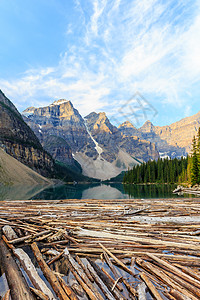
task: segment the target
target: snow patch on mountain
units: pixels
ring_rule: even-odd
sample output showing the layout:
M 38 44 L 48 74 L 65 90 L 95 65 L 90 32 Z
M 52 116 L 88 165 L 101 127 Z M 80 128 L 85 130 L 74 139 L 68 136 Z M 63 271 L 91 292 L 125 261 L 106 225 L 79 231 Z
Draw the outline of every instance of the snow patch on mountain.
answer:
M 160 158 L 163 159 L 167 158 L 170 159 L 169 154 L 168 156 L 168 152 L 159 152 Z
M 88 128 L 87 124 L 87 120 L 86 119 L 84 120 L 86 129 L 89 135 L 95 144 L 95 148 L 98 154 L 98 155 L 97 159 L 99 160 L 101 160 L 99 159 L 104 160 L 101 156 L 102 152 L 103 152 L 103 149 L 99 146 L 98 142 L 94 139 Z
M 67 103 L 69 101 L 65 99 L 61 99 L 56 101 L 55 101 L 49 106 L 60 105 L 64 103 Z

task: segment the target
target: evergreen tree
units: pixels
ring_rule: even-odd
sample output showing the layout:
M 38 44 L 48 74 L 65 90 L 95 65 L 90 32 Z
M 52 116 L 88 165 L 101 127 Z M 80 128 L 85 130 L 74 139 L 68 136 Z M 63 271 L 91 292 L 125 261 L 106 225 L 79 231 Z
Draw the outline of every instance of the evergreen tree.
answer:
M 197 148 L 197 144 L 195 136 L 194 136 L 192 144 L 192 156 L 191 173 L 191 184 L 194 185 L 198 183 L 199 175 L 199 167 L 198 163 Z
M 158 159 L 157 164 L 157 179 L 156 177 L 157 181 L 158 182 L 162 182 L 161 176 L 162 177 L 163 177 L 162 166 L 161 159 Z
M 187 171 L 187 181 L 190 185 L 191 183 L 191 172 L 192 160 L 191 156 L 188 156 L 188 160 Z
M 151 162 L 151 182 L 153 182 L 153 184 L 156 180 L 156 164 L 155 160 Z
M 137 166 L 137 170 L 136 175 L 137 173 L 136 182 L 136 183 L 140 183 L 140 170 L 139 166 Z
M 140 165 L 135 166 L 130 170 L 127 171 L 124 176 L 123 182 L 126 183 L 167 183 L 184 182 L 190 178 L 190 168 L 188 166 L 189 163 L 191 167 L 191 158 L 187 157 L 186 159 L 182 157 L 179 161 L 177 158 L 173 159 L 164 158 L 166 159 L 158 159 L 158 161 L 149 161 Z
M 200 181 L 200 128 L 199 126 L 196 142 L 196 148 L 198 149 L 196 149 L 198 164 L 198 177 L 197 182 L 199 185 Z

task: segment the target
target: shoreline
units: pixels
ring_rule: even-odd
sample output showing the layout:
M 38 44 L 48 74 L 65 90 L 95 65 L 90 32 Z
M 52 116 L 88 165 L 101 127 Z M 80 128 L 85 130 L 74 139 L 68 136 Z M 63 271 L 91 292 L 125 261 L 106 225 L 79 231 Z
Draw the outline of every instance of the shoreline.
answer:
M 189 194 L 193 195 L 200 196 L 200 189 L 199 185 L 197 188 L 197 186 L 191 187 L 186 187 L 179 185 L 178 185 L 176 189 L 172 192 L 175 194 L 181 195 L 185 194 Z

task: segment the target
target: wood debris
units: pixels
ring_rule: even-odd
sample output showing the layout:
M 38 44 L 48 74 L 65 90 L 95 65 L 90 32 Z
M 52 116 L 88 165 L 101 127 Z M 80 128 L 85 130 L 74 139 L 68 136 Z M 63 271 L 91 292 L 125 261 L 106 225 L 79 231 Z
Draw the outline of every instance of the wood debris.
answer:
M 1 293 L 2 299 L 56 299 L 76 300 L 131 299 L 200 299 L 200 198 L 181 198 L 177 199 L 151 199 L 85 200 L 56 200 L 0 201 L 0 218 L 1 236 L 0 245 L 1 273 L 5 272 L 9 289 Z

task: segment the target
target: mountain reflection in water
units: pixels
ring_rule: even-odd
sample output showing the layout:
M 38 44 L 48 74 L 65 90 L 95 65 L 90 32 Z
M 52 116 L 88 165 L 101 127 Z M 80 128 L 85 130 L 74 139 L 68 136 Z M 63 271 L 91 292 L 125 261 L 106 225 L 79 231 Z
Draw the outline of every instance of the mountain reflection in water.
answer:
M 171 192 L 175 189 L 176 185 L 125 185 L 117 183 L 112 184 L 79 184 L 75 185 L 69 184 L 58 186 L 51 187 L 44 190 L 32 198 L 35 199 L 44 199 L 48 200 L 59 199 L 116 199 L 139 198 L 174 198 L 179 197 Z
M 17 200 L 40 199 L 48 200 L 71 199 L 110 199 L 145 198 L 173 198 L 180 197 L 171 193 L 175 189 L 176 185 L 155 184 L 149 185 L 125 185 L 117 183 L 112 184 L 75 184 L 77 185 L 70 184 L 58 185 L 46 187 L 44 186 L 0 186 L 0 200 Z
M 0 185 L 0 201 L 3 200 L 26 200 L 30 199 L 42 191 L 47 188 L 47 185 L 34 185 L 28 186 L 30 185 L 20 185 L 8 186 Z

